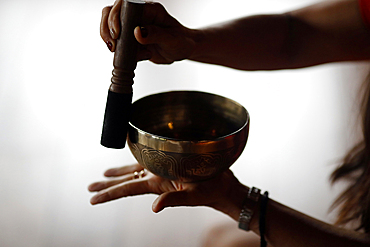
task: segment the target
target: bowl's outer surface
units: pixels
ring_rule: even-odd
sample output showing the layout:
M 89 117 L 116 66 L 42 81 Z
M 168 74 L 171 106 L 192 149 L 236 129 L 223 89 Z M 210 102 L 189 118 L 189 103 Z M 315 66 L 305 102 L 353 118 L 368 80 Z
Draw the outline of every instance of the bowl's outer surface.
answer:
M 147 96 L 133 103 L 133 111 L 128 134 L 128 146 L 139 164 L 156 175 L 170 179 L 186 182 L 195 182 L 210 179 L 230 167 L 238 158 L 245 147 L 249 131 L 249 115 L 245 108 L 236 102 L 221 96 L 197 91 L 173 91 Z

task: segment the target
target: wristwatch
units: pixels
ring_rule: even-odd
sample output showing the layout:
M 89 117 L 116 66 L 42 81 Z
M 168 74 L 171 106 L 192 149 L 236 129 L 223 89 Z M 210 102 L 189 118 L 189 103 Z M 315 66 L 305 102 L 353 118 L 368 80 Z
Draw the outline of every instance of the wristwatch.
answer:
M 239 219 L 239 228 L 249 232 L 250 229 L 250 224 L 254 211 L 256 205 L 259 200 L 261 190 L 257 188 L 254 187 L 249 189 L 247 196 L 243 203 L 242 208 Z

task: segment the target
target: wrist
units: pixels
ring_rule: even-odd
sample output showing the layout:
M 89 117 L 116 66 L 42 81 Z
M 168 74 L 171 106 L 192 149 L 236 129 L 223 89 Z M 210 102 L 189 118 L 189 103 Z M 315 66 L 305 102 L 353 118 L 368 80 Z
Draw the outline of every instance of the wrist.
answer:
M 257 188 L 254 187 L 249 189 L 248 194 L 245 198 L 243 202 L 242 209 L 240 213 L 239 222 L 239 228 L 243 230 L 248 231 L 252 229 L 252 219 L 255 219 L 259 217 L 255 217 L 255 212 L 258 211 L 260 205 L 261 190 Z
M 233 219 L 238 222 L 240 214 L 243 204 L 243 202 L 248 193 L 249 189 L 250 188 L 238 182 L 235 186 L 231 186 L 232 189 L 226 195 L 220 202 L 215 205 L 212 205 L 211 207 L 228 215 Z
M 201 56 L 202 58 L 202 50 L 204 53 L 204 48 L 202 44 L 204 43 L 205 38 L 205 34 L 203 30 L 199 29 L 189 29 L 188 32 L 189 32 L 189 36 L 193 42 L 194 45 L 192 51 L 189 56 L 188 58 L 189 60 L 198 61 Z

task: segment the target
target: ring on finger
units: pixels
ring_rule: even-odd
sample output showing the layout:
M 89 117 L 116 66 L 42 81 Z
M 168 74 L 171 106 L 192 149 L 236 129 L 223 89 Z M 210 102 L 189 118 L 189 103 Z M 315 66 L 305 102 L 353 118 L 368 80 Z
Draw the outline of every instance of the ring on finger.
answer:
M 134 179 L 138 179 L 143 177 L 145 173 L 145 170 L 144 169 L 138 172 L 139 171 L 136 171 L 134 173 Z

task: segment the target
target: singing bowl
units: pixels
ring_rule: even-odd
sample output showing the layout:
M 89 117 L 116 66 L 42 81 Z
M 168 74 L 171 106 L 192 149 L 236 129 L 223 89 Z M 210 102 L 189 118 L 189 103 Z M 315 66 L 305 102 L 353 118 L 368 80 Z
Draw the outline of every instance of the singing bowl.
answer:
M 250 121 L 248 112 L 242 105 L 232 100 L 218 95 L 195 91 L 172 91 L 146 96 L 133 103 L 127 141 L 129 148 L 139 164 L 154 174 L 172 180 L 176 180 L 184 182 L 195 182 L 210 179 L 227 169 L 236 161 L 243 151 L 247 141 Z

